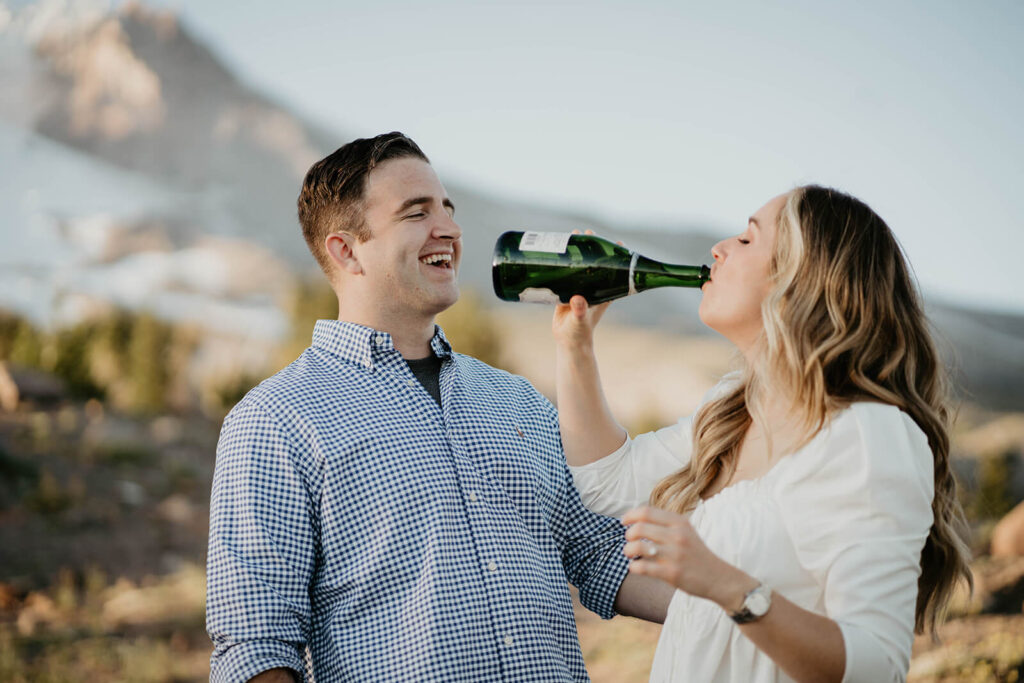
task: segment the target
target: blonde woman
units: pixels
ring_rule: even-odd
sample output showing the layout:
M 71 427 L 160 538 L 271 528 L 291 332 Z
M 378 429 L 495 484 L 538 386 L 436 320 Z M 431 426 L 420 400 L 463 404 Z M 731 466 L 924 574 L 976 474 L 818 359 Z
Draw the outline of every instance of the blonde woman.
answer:
M 742 683 L 778 681 L 902 681 L 906 677 L 914 632 L 933 630 L 958 580 L 969 579 L 968 550 L 958 533 L 963 521 L 949 464 L 948 416 L 943 375 L 907 264 L 887 225 L 864 203 L 831 189 L 808 185 L 771 200 L 751 217 L 743 233 L 714 245 L 711 278 L 701 291 L 700 320 L 733 342 L 742 355 L 745 369 L 720 381 L 693 417 L 631 440 L 610 412 L 602 392 L 593 347 L 593 330 L 608 304 L 589 308 L 579 295 L 555 312 L 558 404 L 564 449 L 585 504 L 597 511 L 624 517 L 632 572 L 656 577 L 677 588 L 657 648 L 650 680 Z

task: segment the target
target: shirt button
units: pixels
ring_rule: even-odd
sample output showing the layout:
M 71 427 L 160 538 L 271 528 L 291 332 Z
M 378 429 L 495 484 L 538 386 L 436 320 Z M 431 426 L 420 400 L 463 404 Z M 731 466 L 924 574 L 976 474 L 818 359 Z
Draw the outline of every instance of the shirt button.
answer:
M 407 380 L 407 386 L 409 386 L 411 387 L 415 385 L 415 380 Z
M 488 570 L 492 572 L 496 571 L 498 567 L 496 563 L 497 562 L 491 561 L 487 566 Z
M 370 360 L 368 359 L 364 361 L 364 367 L 368 369 L 372 367 L 372 364 Z
M 477 494 L 475 492 L 471 492 L 468 497 L 471 502 L 477 502 L 478 498 Z
M 375 341 L 377 345 L 383 345 L 385 341 L 385 337 L 381 335 L 377 335 L 375 338 Z
M 512 646 L 514 641 L 511 635 L 506 635 L 503 640 L 504 644 L 507 646 Z

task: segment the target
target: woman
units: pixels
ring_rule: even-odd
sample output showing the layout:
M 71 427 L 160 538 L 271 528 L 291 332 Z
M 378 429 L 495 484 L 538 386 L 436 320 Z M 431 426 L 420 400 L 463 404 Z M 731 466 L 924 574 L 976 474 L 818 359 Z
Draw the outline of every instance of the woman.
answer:
M 695 414 L 671 427 L 630 439 L 612 416 L 602 393 L 593 347 L 593 330 L 608 304 L 589 308 L 579 295 L 556 311 L 553 327 L 557 344 L 557 389 L 564 450 L 585 503 L 596 511 L 625 516 L 631 571 L 656 577 L 676 587 L 652 666 L 652 681 L 900 681 L 906 677 L 914 631 L 933 630 L 959 578 L 970 580 L 968 550 L 957 532 L 964 523 L 949 465 L 948 413 L 942 371 L 913 282 L 898 245 L 885 223 L 866 204 L 834 190 L 808 185 L 771 200 L 751 218 L 744 233 L 714 245 L 711 279 L 703 288 L 700 320 L 736 344 L 745 369 L 722 380 Z

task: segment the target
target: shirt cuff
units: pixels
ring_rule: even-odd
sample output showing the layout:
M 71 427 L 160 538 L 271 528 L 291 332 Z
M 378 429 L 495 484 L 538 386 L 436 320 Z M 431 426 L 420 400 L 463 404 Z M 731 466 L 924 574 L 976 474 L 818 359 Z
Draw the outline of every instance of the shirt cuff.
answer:
M 625 544 L 625 539 L 615 545 L 615 554 L 604 568 L 600 580 L 592 580 L 584 586 L 579 586 L 580 594 L 580 602 L 588 609 L 603 619 L 610 619 L 618 614 L 613 607 L 622 583 L 628 573 L 629 559 L 621 552 Z
M 282 641 L 269 640 L 243 642 L 233 645 L 211 657 L 211 670 L 210 679 L 211 683 L 244 683 L 260 673 L 277 668 L 286 668 L 294 671 L 300 681 L 305 680 L 305 668 L 303 658 L 296 646 Z
M 838 622 L 843 636 L 845 651 L 845 669 L 842 683 L 899 683 L 904 682 L 909 664 L 901 669 L 897 668 L 883 650 L 878 640 L 866 630 L 848 623 Z

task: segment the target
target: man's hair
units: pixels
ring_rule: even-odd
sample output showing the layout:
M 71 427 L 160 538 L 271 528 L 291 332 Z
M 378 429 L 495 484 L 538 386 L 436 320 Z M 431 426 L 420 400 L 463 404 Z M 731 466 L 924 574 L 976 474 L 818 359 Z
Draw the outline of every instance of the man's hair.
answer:
M 364 219 L 363 204 L 367 176 L 376 166 L 388 160 L 410 157 L 430 161 L 415 142 L 399 132 L 391 132 L 371 138 L 357 139 L 341 147 L 328 156 L 312 165 L 306 175 L 297 201 L 298 217 L 308 247 L 325 273 L 331 274 L 331 262 L 324 247 L 325 237 L 334 232 L 343 231 L 353 234 L 361 243 L 371 236 Z

